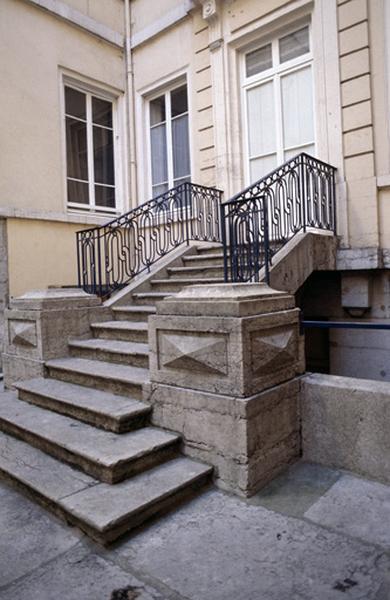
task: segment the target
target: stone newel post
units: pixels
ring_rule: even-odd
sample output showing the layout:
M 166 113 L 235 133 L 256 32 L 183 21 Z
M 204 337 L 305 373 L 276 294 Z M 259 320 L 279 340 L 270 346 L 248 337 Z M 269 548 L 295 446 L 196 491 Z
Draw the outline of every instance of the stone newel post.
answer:
M 300 446 L 299 417 L 299 384 L 296 376 L 304 371 L 302 340 L 299 331 L 299 310 L 295 308 L 293 296 L 276 291 L 263 284 L 234 284 L 232 285 L 192 286 L 158 304 L 157 314 L 149 319 L 149 329 L 151 384 L 145 390 L 146 399 L 153 404 L 153 423 L 183 434 L 185 453 L 215 466 L 217 485 L 242 495 L 250 496 L 299 456 Z

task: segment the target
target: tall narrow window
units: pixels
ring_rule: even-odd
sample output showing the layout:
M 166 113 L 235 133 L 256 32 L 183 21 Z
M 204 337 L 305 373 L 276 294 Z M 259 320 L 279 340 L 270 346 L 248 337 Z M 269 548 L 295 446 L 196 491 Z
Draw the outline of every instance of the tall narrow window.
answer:
M 283 162 L 303 151 L 313 155 L 315 151 L 312 69 L 311 62 L 309 25 L 282 36 L 277 37 L 263 46 L 244 55 L 244 80 L 243 84 L 246 121 L 246 143 L 248 163 L 248 178 L 250 182 L 256 181 Z
M 112 212 L 116 206 L 114 155 L 113 108 L 112 102 L 66 85 L 65 90 L 66 157 L 67 165 L 67 192 L 68 206 L 72 208 L 86 208 L 99 211 Z
M 169 189 L 191 179 L 189 136 L 188 108 L 187 85 L 183 85 L 179 87 L 171 88 L 149 102 L 150 142 L 151 185 L 153 198 L 160 195 Z

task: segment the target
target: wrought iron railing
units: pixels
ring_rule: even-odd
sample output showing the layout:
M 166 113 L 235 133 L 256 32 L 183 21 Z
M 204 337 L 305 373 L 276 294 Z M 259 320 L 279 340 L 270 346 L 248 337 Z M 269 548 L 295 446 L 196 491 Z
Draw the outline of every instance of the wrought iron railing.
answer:
M 335 168 L 303 152 L 285 163 L 257 182 L 250 186 L 227 202 L 221 205 L 221 219 L 224 250 L 224 262 L 225 280 L 234 282 L 257 281 L 264 275 L 265 281 L 269 282 L 269 271 L 274 254 L 298 233 L 311 228 L 328 230 L 336 232 L 335 185 Z M 259 273 L 264 267 L 264 274 Z
M 105 296 L 129 283 L 134 276 L 150 268 L 156 261 L 184 243 L 189 243 L 190 240 L 216 242 L 221 242 L 220 219 L 220 208 L 222 192 L 217 189 L 185 182 L 102 226 L 84 230 L 77 232 L 77 249 L 79 286 L 89 293 Z

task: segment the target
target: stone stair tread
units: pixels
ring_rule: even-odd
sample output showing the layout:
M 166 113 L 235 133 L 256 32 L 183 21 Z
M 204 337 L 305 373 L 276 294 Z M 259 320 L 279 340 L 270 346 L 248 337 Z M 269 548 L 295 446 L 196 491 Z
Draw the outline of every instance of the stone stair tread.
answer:
M 173 267 L 166 269 L 170 273 L 187 273 L 212 270 L 219 271 L 223 269 L 223 264 L 219 265 L 203 265 L 195 266 Z
M 131 294 L 136 298 L 166 298 L 164 297 L 175 295 L 173 292 L 140 292 L 136 293 Z
M 211 277 L 203 278 L 197 278 L 193 277 L 188 279 L 182 278 L 177 278 L 155 279 L 150 281 L 152 285 L 174 284 L 183 285 L 210 284 L 223 283 L 225 279 L 221 278 L 215 278 Z
M 148 313 L 152 314 L 156 313 L 156 307 L 152 305 L 144 305 L 140 306 L 128 305 L 118 305 L 120 306 L 115 306 L 114 305 L 113 310 L 117 312 L 125 312 L 144 313 Z
M 95 329 L 111 329 L 116 330 L 137 331 L 141 330 L 146 332 L 148 329 L 148 324 L 141 321 L 137 322 L 131 321 L 120 321 L 112 320 L 114 321 L 109 321 L 94 323 L 91 324 L 91 327 Z
M 148 344 L 137 342 L 131 342 L 127 341 L 98 338 L 91 338 L 84 340 L 69 340 L 69 346 L 75 348 L 80 348 L 94 350 L 100 350 L 113 353 L 130 355 L 139 354 L 149 354 L 149 348 Z
M 146 427 L 126 433 L 119 434 L 99 429 L 69 417 L 36 406 L 22 401 L 12 394 L 0 402 L 0 422 L 10 426 L 20 432 L 18 437 L 26 433 L 52 445 L 61 447 L 71 454 L 83 457 L 102 466 L 110 468 L 123 461 L 134 460 L 144 455 L 174 443 L 178 440 L 178 436 L 153 427 Z
M 210 467 L 184 457 L 171 460 L 123 482 L 112 485 L 102 483 L 20 440 L 0 432 L 0 474 L 11 480 L 57 512 L 57 508 L 70 520 L 82 527 L 84 523 L 94 532 L 103 533 L 104 540 L 113 541 L 117 535 L 109 533 L 111 528 L 122 524 L 122 533 L 131 527 L 135 516 L 149 508 L 149 515 L 159 510 L 159 502 L 165 499 L 208 475 L 211 471 Z
M 144 368 L 101 361 L 79 358 L 74 358 L 69 357 L 61 359 L 54 359 L 50 360 L 45 363 L 48 368 L 58 369 L 64 371 L 70 371 L 85 375 L 123 382 L 133 384 L 142 384 L 149 381 L 149 370 Z
M 184 262 L 190 262 L 203 261 L 209 259 L 223 259 L 224 255 L 223 252 L 218 252 L 214 253 L 205 255 L 198 254 L 196 255 L 184 256 L 183 259 Z
M 127 420 L 131 417 L 150 411 L 150 406 L 134 399 L 123 396 L 119 396 L 111 393 L 50 378 L 38 378 L 15 383 L 16 389 L 25 392 L 49 398 L 73 407 L 80 408 L 116 419 L 121 420 Z
M 112 486 L 102 483 L 75 493 L 61 500 L 60 504 L 76 517 L 86 522 L 94 529 L 100 532 L 104 532 L 114 527 L 137 513 L 142 512 L 171 495 L 211 473 L 212 468 L 185 457 L 179 457 L 151 469 L 130 479 Z

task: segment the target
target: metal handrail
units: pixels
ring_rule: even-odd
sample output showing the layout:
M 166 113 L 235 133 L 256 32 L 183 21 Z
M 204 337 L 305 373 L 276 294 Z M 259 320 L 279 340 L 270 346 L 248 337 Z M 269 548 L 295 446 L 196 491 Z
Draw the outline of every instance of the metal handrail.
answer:
M 336 168 L 305 153 L 300 153 L 223 204 L 221 204 L 221 217 L 224 252 L 224 266 L 225 280 L 234 282 L 259 281 L 261 268 L 265 270 L 264 279 L 269 284 L 269 271 L 273 257 L 280 249 L 298 233 L 309 228 L 321 229 L 336 232 L 335 177 Z
M 223 192 L 215 188 L 203 186 L 188 182 L 184 182 L 101 226 L 76 232 L 77 246 L 78 276 L 79 286 L 89 293 L 105 296 L 129 283 L 134 276 L 150 268 L 158 260 L 179 246 L 192 240 L 197 241 L 221 242 L 220 207 Z

